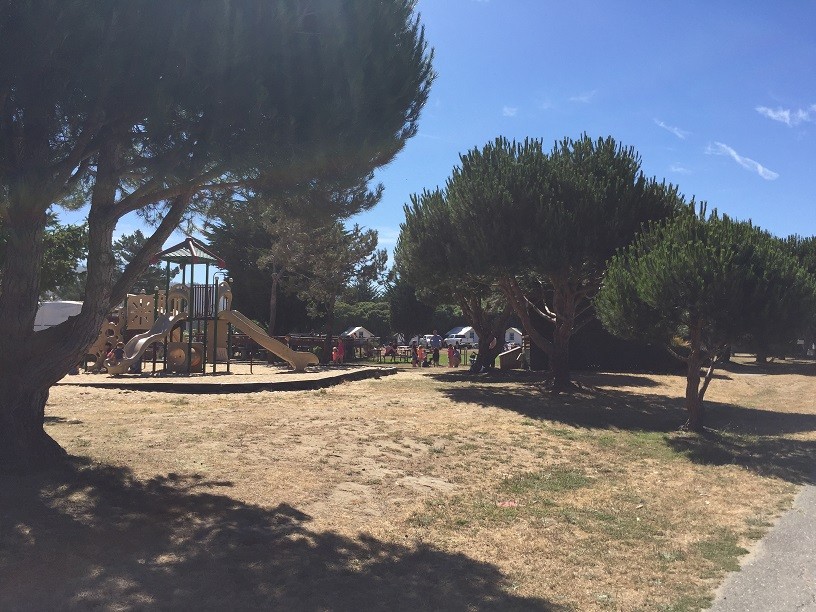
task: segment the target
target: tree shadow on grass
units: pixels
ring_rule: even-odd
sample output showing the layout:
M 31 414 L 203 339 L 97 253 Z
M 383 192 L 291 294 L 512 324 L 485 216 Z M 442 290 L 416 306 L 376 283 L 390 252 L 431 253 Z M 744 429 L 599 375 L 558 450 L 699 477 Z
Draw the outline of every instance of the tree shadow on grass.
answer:
M 816 376 L 816 362 L 802 359 L 786 359 L 770 361 L 764 364 L 760 364 L 753 362 L 731 361 L 717 367 L 727 372 L 735 374 L 772 375 L 793 375 Z
M 495 566 L 428 546 L 388 543 L 362 534 L 355 538 L 309 529 L 310 516 L 284 503 L 274 508 L 253 506 L 208 489 L 230 483 L 210 483 L 200 478 L 175 475 L 140 482 L 125 468 L 93 465 L 75 458 L 67 469 L 23 478 L 3 475 L 0 484 L 0 609 L 53 609 L 90 608 L 366 610 L 563 610 L 545 600 L 519 597 L 506 592 L 507 580 Z
M 450 378 L 451 385 L 442 389 L 443 394 L 453 401 L 512 411 L 531 419 L 567 425 L 582 429 L 665 433 L 665 441 L 668 446 L 695 462 L 705 464 L 738 464 L 759 474 L 778 477 L 797 484 L 814 482 L 813 468 L 816 455 L 816 441 L 791 439 L 783 436 L 816 431 L 816 414 L 785 413 L 710 401 L 705 402 L 707 428 L 704 434 L 677 432 L 687 417 L 682 398 L 647 393 L 639 394 L 615 388 L 609 379 L 619 376 L 625 381 L 617 386 L 631 386 L 631 375 L 593 374 L 584 378 L 604 388 L 584 386 L 572 393 L 552 394 L 534 380 L 528 384 L 508 386 L 508 378 L 500 376 L 470 379 L 470 384 L 457 384 Z
M 495 369 L 484 373 L 470 373 L 468 369 L 461 368 L 459 369 L 447 369 L 440 371 L 431 371 L 428 375 L 442 382 L 455 382 L 464 381 L 490 384 L 509 383 L 526 383 L 534 385 L 542 384 L 549 379 L 549 373 L 542 371 L 510 370 Z M 594 386 L 630 387 L 659 387 L 660 383 L 647 376 L 634 373 L 608 373 L 592 372 L 585 375 L 591 379 Z

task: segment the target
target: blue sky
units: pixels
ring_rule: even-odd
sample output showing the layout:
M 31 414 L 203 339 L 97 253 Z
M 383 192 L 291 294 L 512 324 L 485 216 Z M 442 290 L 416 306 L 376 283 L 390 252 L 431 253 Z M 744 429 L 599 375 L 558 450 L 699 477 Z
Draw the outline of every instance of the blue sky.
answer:
M 420 122 L 419 132 L 393 162 L 375 175 L 385 186 L 385 195 L 376 209 L 354 220 L 379 230 L 381 246 L 393 248 L 409 195 L 444 183 L 462 152 L 482 145 L 497 136 L 542 138 L 548 146 L 566 136 L 610 136 L 641 153 L 645 173 L 676 184 L 687 197 L 695 196 L 733 217 L 748 219 L 778 235 L 816 235 L 816 127 L 816 4 L 809 2 L 627 2 L 524 0 L 420 0 L 418 6 L 430 45 L 434 47 L 437 78 Z

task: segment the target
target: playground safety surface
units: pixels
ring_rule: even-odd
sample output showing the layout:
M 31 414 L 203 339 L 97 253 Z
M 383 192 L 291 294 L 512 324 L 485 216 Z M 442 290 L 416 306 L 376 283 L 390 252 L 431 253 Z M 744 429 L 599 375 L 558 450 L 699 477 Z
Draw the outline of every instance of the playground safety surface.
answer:
M 226 365 L 219 364 L 216 373 L 172 374 L 145 372 L 141 374 L 126 374 L 115 376 L 85 373 L 64 377 L 58 385 L 161 392 L 194 393 L 241 393 L 257 391 L 299 391 L 320 389 L 347 382 L 381 377 L 397 373 L 397 368 L 378 366 L 338 365 L 310 367 L 306 372 L 294 372 L 281 365 L 234 363 L 230 365 L 230 372 L 226 372 Z

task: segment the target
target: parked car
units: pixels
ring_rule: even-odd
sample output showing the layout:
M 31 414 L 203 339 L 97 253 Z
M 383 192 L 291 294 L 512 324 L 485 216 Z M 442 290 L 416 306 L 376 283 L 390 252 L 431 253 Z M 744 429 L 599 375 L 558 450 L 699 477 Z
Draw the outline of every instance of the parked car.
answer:
M 462 334 L 454 334 L 445 338 L 444 342 L 446 346 L 454 346 L 464 348 L 470 348 L 471 344 L 469 339 L 466 335 Z
M 434 335 L 432 334 L 426 334 L 422 336 L 421 336 L 419 340 L 419 345 L 425 347 L 426 347 L 430 346 L 430 342 Z

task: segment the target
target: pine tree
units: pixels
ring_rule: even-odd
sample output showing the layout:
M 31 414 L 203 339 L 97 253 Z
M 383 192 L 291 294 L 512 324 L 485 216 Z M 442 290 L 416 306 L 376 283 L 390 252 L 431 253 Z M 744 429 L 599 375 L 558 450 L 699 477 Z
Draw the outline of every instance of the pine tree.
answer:
M 595 303 L 600 319 L 608 330 L 619 336 L 662 343 L 673 355 L 687 364 L 685 404 L 688 415 L 687 428 L 700 432 L 704 423 L 703 399 L 717 364 L 732 343 L 745 334 L 765 334 L 766 330 L 795 329 L 801 322 L 802 314 L 816 308 L 816 283 L 776 239 L 747 222 L 736 221 L 714 212 L 707 217 L 704 205 L 695 213 L 693 202 L 686 211 L 666 223 L 653 225 L 636 239 L 634 243 L 611 260 Z M 786 296 L 782 304 L 773 303 L 782 293 Z

